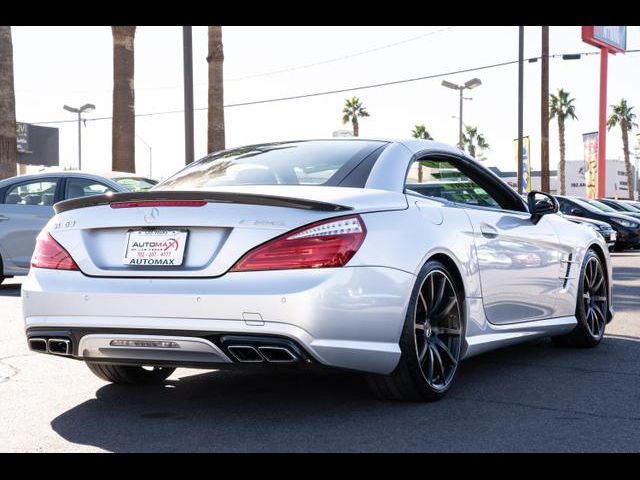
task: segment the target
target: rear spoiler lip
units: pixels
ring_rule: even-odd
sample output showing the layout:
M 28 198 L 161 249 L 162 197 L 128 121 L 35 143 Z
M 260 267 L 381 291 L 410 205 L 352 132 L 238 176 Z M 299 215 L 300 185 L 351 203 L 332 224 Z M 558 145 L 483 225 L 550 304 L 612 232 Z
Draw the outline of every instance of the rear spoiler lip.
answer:
M 76 209 L 95 206 L 109 205 L 116 202 L 171 200 L 202 200 L 211 203 L 230 203 L 286 207 L 317 211 L 336 212 L 353 210 L 352 207 L 326 202 L 282 196 L 247 193 L 231 192 L 178 191 L 168 190 L 155 190 L 144 192 L 126 192 L 98 195 L 67 200 L 56 203 L 53 207 L 56 214 Z

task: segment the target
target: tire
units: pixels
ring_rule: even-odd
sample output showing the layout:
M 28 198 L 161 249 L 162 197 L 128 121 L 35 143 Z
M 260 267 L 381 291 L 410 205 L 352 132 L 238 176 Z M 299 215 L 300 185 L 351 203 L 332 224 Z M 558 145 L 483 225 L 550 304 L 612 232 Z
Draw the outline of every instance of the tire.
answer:
M 368 375 L 367 379 L 370 387 L 379 398 L 386 400 L 419 401 L 435 401 L 441 399 L 452 385 L 460 359 L 464 337 L 464 296 L 445 265 L 438 261 L 429 261 L 423 267 L 418 275 L 410 300 L 400 340 L 401 356 L 398 365 L 390 375 Z M 430 316 L 426 312 L 434 312 Z
M 581 266 L 575 316 L 578 322 L 573 331 L 565 335 L 552 337 L 552 341 L 559 346 L 566 346 L 582 348 L 594 348 L 602 341 L 607 321 L 606 317 L 609 305 L 608 290 L 608 281 L 601 260 L 593 250 L 588 250 Z
M 86 362 L 87 366 L 95 375 L 103 380 L 113 383 L 120 384 L 145 384 L 145 385 L 162 383 L 167 378 L 175 371 L 175 368 L 159 367 L 153 367 L 152 371 L 139 366 L 131 366 L 108 364 L 102 364 Z

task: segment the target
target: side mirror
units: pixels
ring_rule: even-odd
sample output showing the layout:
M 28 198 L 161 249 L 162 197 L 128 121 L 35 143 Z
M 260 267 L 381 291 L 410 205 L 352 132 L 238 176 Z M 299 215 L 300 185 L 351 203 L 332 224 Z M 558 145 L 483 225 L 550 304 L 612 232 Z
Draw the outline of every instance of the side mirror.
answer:
M 542 216 L 549 214 L 557 213 L 559 210 L 559 204 L 555 197 L 547 193 L 536 191 L 531 191 L 527 197 L 528 207 L 531 214 L 531 218 L 534 224 L 537 224 Z

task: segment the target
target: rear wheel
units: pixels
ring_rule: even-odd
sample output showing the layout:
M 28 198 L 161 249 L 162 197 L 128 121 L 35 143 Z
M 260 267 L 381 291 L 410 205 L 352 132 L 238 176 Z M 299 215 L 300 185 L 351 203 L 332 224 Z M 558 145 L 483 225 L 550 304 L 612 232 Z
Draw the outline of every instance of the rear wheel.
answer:
M 555 343 L 562 346 L 573 346 L 583 348 L 595 347 L 599 344 L 603 337 L 607 321 L 606 317 L 608 310 L 608 282 L 600 258 L 593 250 L 589 250 L 585 256 L 581 270 L 576 310 L 576 316 L 578 323 L 574 330 L 569 334 L 551 338 Z
M 464 333 L 463 310 L 463 296 L 446 267 L 438 261 L 428 261 L 420 272 L 409 306 L 400 340 L 401 358 L 395 370 L 389 375 L 370 375 L 368 379 L 370 386 L 379 398 L 389 400 L 432 401 L 442 398 L 449 389 L 455 376 L 460 359 Z
M 175 371 L 175 368 L 161 367 L 151 367 L 131 366 L 107 364 L 102 364 L 86 362 L 89 369 L 97 376 L 103 380 L 114 383 L 125 384 L 154 384 L 161 383 Z

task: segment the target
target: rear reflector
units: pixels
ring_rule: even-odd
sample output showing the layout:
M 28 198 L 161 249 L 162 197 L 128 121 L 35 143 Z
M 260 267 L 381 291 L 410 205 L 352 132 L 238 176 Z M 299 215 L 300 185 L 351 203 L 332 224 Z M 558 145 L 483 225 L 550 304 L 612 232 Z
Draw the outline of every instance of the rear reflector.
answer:
M 39 235 L 36 241 L 36 245 L 31 262 L 31 266 L 37 268 L 64 270 L 79 270 L 78 266 L 66 250 L 47 232 L 42 231 Z
M 201 200 L 148 200 L 144 201 L 139 201 L 117 202 L 111 203 L 110 206 L 115 209 L 120 208 L 154 207 L 201 207 L 207 204 L 207 201 Z
M 302 227 L 270 241 L 249 252 L 237 262 L 231 270 L 236 272 L 245 271 L 338 267 L 342 267 L 350 260 L 360 247 L 366 235 L 366 228 L 359 215 L 345 217 L 333 218 Z

